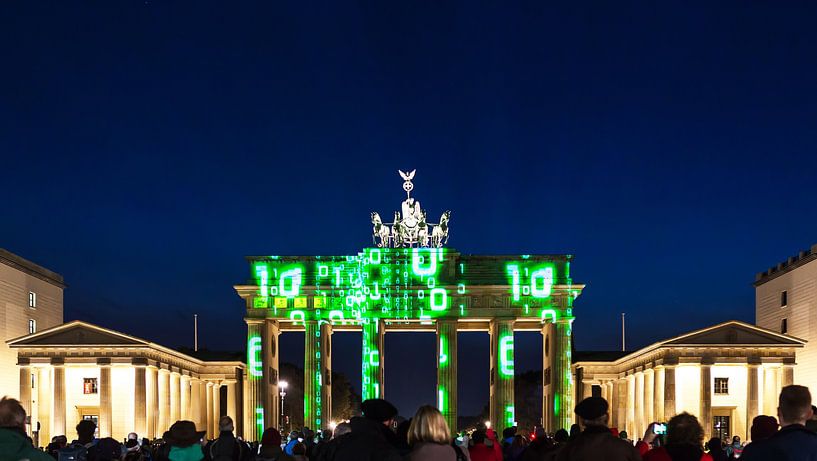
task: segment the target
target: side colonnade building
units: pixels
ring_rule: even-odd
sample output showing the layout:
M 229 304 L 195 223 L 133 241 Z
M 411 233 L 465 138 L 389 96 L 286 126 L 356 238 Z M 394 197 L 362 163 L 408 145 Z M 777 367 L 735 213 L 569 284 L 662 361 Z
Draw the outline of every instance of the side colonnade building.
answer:
M 795 354 L 806 345 L 803 340 L 738 321 L 730 321 L 656 343 L 631 353 L 622 352 L 611 358 L 609 353 L 582 353 L 572 367 L 576 388 L 576 400 L 591 396 L 601 396 L 610 402 L 610 426 L 627 431 L 630 438 L 639 439 L 651 422 L 664 422 L 683 411 L 695 415 L 703 425 L 706 441 L 711 437 L 729 438 L 736 434 L 747 441 L 753 418 L 762 414 L 776 416 L 778 394 L 783 387 L 794 383 Z
M 47 444 L 54 435 L 65 435 L 70 439 L 76 436 L 75 427 L 80 420 L 89 419 L 97 423 L 99 437 L 111 437 L 122 440 L 131 432 L 136 432 L 140 437 L 159 438 L 176 420 L 193 420 L 199 430 L 206 430 L 208 439 L 218 436 L 218 417 L 229 414 L 236 423 L 236 434 L 242 433 L 245 364 L 240 361 L 204 361 L 145 340 L 80 321 L 72 321 L 37 333 L 10 340 L 7 346 L 16 351 L 19 374 L 19 398 L 31 419 L 28 431 L 40 446 Z

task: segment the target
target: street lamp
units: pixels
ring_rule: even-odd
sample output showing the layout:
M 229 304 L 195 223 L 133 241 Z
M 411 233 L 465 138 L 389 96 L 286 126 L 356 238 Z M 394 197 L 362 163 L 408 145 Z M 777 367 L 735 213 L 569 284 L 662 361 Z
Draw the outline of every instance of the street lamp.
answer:
M 285 381 L 279 381 L 278 385 L 280 391 L 279 393 L 281 401 L 280 405 L 281 405 L 280 417 L 281 419 L 279 429 L 283 430 L 285 418 L 284 411 L 284 399 L 286 395 L 286 390 L 289 384 Z

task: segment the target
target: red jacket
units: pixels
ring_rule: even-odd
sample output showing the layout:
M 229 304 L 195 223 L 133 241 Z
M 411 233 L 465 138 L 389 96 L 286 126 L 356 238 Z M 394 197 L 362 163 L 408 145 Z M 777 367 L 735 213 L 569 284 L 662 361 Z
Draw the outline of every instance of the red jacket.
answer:
M 654 449 L 650 449 L 649 445 L 641 441 L 636 443 L 636 447 L 641 454 L 643 461 L 673 461 L 665 447 L 659 447 Z M 699 461 L 713 461 L 710 455 L 706 453 L 703 453 Z
M 495 433 L 492 429 L 488 429 L 486 435 L 486 439 L 491 441 L 494 446 L 490 447 L 483 443 L 479 443 L 475 444 L 469 448 L 470 461 L 502 461 L 503 459 L 502 450 Z

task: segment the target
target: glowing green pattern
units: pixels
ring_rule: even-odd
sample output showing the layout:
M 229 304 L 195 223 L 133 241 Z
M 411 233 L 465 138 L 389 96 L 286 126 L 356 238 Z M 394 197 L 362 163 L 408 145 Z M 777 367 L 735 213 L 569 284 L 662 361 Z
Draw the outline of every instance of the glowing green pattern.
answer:
M 256 335 L 250 337 L 248 340 L 248 344 L 247 348 L 248 358 L 247 360 L 250 379 L 257 379 L 263 376 L 263 366 L 261 354 L 262 354 L 262 338 Z
M 321 320 L 343 325 L 350 324 L 360 325 L 364 319 L 384 319 L 392 321 L 430 320 L 441 317 L 469 317 L 469 286 L 488 285 L 507 285 L 511 307 L 519 308 L 518 317 L 557 317 L 551 294 L 556 283 L 569 284 L 566 261 L 554 261 L 551 257 L 526 255 L 518 259 L 482 259 L 457 253 L 447 248 L 368 248 L 354 256 L 279 257 L 255 258 L 252 262 L 252 274 L 259 290 L 252 299 L 252 308 L 269 310 L 267 317 L 293 321 L 299 323 L 309 320 Z M 470 277 L 470 283 L 465 279 L 468 266 L 478 270 Z
M 449 248 L 366 248 L 354 256 L 272 256 L 251 258 L 251 275 L 258 290 L 250 298 L 251 316 L 275 319 L 306 327 L 309 322 L 329 323 L 335 326 L 356 325 L 362 328 L 362 399 L 383 397 L 382 323 L 417 322 L 431 324 L 435 319 L 490 318 L 495 305 L 477 304 L 471 293 L 474 287 L 506 287 L 507 303 L 500 308 L 512 310 L 503 315 L 550 322 L 572 317 L 572 302 L 580 291 L 572 289 L 569 271 L 569 256 L 527 255 L 508 257 L 463 255 Z M 322 424 L 321 372 L 319 368 L 321 339 L 319 330 L 315 338 L 314 350 L 318 351 L 306 371 L 315 374 L 307 386 L 304 398 L 305 415 L 310 415 L 306 423 L 318 429 Z M 512 332 L 499 338 L 497 370 L 500 379 L 512 379 L 514 374 L 514 345 Z M 260 336 L 249 336 L 248 341 L 248 372 L 250 379 L 261 379 L 263 372 Z M 438 366 L 444 368 L 451 362 L 446 338 L 440 338 Z M 448 390 L 438 385 L 438 403 L 442 412 L 450 404 Z M 506 423 L 513 423 L 513 405 L 502 408 Z M 568 301 L 556 303 L 553 293 L 561 289 L 561 298 Z

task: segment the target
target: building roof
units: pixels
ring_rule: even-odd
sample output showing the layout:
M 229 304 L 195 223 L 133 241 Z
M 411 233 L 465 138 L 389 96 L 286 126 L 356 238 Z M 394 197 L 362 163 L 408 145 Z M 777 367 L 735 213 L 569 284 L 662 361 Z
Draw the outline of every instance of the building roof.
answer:
M 777 332 L 736 320 L 732 320 L 690 332 L 652 344 L 636 351 L 621 355 L 617 351 L 610 352 L 608 358 L 597 354 L 584 359 L 580 354 L 576 362 L 602 362 L 619 363 L 639 357 L 660 348 L 722 347 L 726 348 L 743 347 L 803 347 L 807 341 L 792 336 L 781 334 Z
M 0 247 L 0 262 L 8 266 L 52 284 L 60 288 L 65 288 L 63 276 L 57 273 L 47 269 L 21 257 Z
M 232 362 L 243 365 L 242 361 L 236 360 L 217 361 L 211 360 L 203 360 L 143 339 L 78 320 L 74 320 L 36 333 L 15 338 L 7 341 L 9 347 L 18 349 L 29 348 L 63 349 L 68 348 L 93 348 L 114 347 L 118 349 L 139 348 L 146 348 L 155 350 L 182 360 L 201 365 L 216 363 Z
M 817 259 L 817 244 L 813 244 L 809 249 L 801 251 L 796 255 L 788 258 L 787 260 L 769 268 L 764 272 L 757 273 L 753 285 L 756 287 L 795 269 Z

